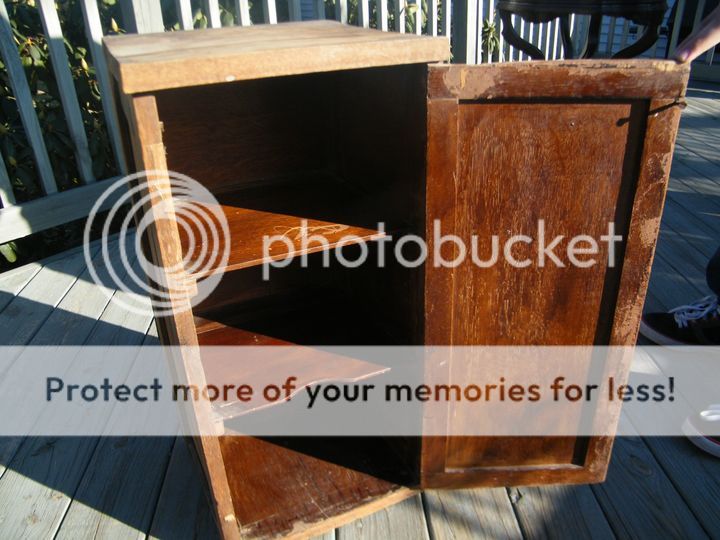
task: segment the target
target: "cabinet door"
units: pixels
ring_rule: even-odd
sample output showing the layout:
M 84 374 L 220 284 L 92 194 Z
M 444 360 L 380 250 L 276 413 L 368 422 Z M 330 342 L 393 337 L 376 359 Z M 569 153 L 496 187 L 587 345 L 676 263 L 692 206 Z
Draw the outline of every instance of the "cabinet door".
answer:
M 440 220 L 442 234 L 457 234 L 470 248 L 472 235 L 477 235 L 478 255 L 491 255 L 493 234 L 501 244 L 498 263 L 484 269 L 468 260 L 451 269 L 426 265 L 426 343 L 433 345 L 633 345 L 636 339 L 662 211 L 675 136 L 688 73 L 686 67 L 663 61 L 581 61 L 573 62 L 528 62 L 477 66 L 439 65 L 429 67 L 428 92 L 428 137 L 427 236 L 432 254 L 434 220 Z M 604 478 L 612 444 L 610 437 L 439 437 L 424 439 L 421 478 L 426 487 L 599 481 Z M 562 258 L 563 267 L 548 259 L 540 266 L 536 247 L 541 219 L 548 241 L 562 234 L 565 238 L 554 253 L 565 253 L 568 239 L 583 234 L 599 240 L 614 222 L 615 234 L 623 238 L 615 246 L 615 266 L 606 265 L 610 243 L 599 243 L 594 267 L 579 267 Z M 462 382 L 483 382 L 482 367 L 452 361 L 427 367 L 428 378 Z M 526 235 L 536 241 L 532 246 L 517 244 L 512 257 L 517 261 L 532 260 L 530 265 L 519 269 L 504 258 L 502 246 L 510 235 Z M 474 419 L 451 405 L 439 421 L 470 423 Z M 452 244 L 442 243 L 440 250 L 447 261 L 457 255 Z

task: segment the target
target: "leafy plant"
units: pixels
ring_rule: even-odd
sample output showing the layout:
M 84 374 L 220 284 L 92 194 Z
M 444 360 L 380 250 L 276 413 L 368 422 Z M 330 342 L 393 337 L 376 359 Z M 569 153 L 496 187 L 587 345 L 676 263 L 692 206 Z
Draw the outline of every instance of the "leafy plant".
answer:
M 487 62 L 491 59 L 498 62 L 500 54 L 500 45 L 499 32 L 495 21 L 491 19 L 484 19 L 482 27 L 481 41 L 482 47 L 482 62 Z
M 40 17 L 34 0 L 15 0 L 7 5 L 13 35 L 30 88 L 55 178 L 60 192 L 81 183 L 74 155 L 74 149 L 60 100 L 60 94 L 53 72 L 46 38 L 43 33 Z M 87 46 L 80 3 L 73 0 L 57 2 L 57 9 L 64 34 L 64 42 L 93 162 L 93 172 L 99 179 L 115 174 L 115 166 L 102 114 L 102 106 L 94 69 Z M 42 194 L 31 148 L 25 134 L 5 66 L 0 63 L 0 132 L 3 136 L 0 147 L 18 202 L 30 200 Z M 114 20 L 115 0 L 101 0 L 99 4 L 101 15 L 109 28 L 118 29 Z

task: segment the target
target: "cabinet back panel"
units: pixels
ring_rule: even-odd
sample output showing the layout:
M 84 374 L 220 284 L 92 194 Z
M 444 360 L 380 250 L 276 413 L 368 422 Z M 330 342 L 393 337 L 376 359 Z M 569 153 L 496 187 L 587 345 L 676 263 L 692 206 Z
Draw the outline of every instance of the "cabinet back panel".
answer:
M 252 81 L 165 91 L 157 94 L 159 114 L 164 126 L 164 138 L 169 169 L 197 179 L 213 192 L 241 187 L 268 179 L 282 178 L 325 168 L 330 141 L 325 123 L 328 119 L 327 92 L 323 74 Z

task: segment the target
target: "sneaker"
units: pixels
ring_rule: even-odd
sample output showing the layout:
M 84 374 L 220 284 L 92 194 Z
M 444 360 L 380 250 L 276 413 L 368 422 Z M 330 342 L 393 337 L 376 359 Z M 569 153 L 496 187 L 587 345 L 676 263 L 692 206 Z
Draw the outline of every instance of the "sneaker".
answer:
M 643 316 L 639 333 L 656 344 L 669 346 L 696 345 L 720 345 L 720 309 L 717 296 L 708 296 L 694 303 L 678 307 L 668 312 L 662 313 L 650 313 Z
M 716 457 L 720 457 L 720 404 L 716 404 L 696 415 L 689 417 L 684 423 L 682 427 L 683 432 L 693 444 L 704 451 Z

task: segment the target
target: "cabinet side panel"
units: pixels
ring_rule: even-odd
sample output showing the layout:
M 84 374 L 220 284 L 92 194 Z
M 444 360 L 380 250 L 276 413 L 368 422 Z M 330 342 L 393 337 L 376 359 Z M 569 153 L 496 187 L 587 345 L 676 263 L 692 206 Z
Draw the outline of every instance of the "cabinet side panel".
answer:
M 166 171 L 167 167 L 160 123 L 154 96 L 149 95 L 123 97 L 127 111 L 136 171 Z M 197 337 L 191 311 L 187 310 L 155 319 L 162 344 L 168 346 L 183 346 L 183 358 L 172 358 L 169 367 L 176 383 L 204 385 L 204 373 L 200 362 Z M 193 438 L 198 456 L 209 483 L 215 507 L 217 521 L 224 538 L 229 539 L 239 538 L 239 531 L 236 523 L 226 475 L 217 437 L 202 436 Z M 144 241 L 154 263 L 161 267 L 177 266 L 182 259 L 180 242 L 176 225 L 168 219 L 154 220 L 153 227 L 148 228 L 147 237 Z M 204 425 L 203 433 L 208 433 L 211 422 L 209 406 L 199 401 L 193 403 L 193 410 L 184 415 L 183 421 L 196 425 Z M 148 191 L 158 190 L 162 193 L 169 192 L 168 180 L 157 175 L 149 183 L 147 178 L 140 180 Z M 153 215 L 153 206 L 146 206 L 142 212 Z

